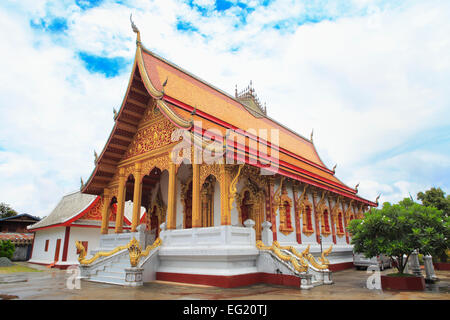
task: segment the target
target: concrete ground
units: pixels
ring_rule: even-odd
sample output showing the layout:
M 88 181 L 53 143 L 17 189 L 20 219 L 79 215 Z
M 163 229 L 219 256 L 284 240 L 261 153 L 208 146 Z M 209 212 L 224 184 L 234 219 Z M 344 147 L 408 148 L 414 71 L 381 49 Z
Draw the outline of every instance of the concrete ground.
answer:
M 360 300 L 390 300 L 394 299 L 407 300 L 413 299 L 426 300 L 450 300 L 450 271 L 435 271 L 440 281 L 433 285 L 427 285 L 426 291 L 420 292 L 408 292 L 373 290 L 367 289 L 366 282 L 369 275 L 366 271 L 359 271 L 351 269 L 333 273 L 334 285 L 321 286 L 308 290 L 303 290 L 275 285 L 260 284 L 237 288 L 228 289 L 196 285 L 177 284 L 159 281 L 148 283 L 139 288 L 129 288 L 120 286 L 81 281 L 81 288 L 71 290 L 67 288 L 66 283 L 71 275 L 63 270 L 53 269 L 26 263 L 21 264 L 43 271 L 37 272 L 6 274 L 0 274 L 0 299 L 55 300 L 93 300 L 97 299 L 108 300 L 124 299 L 145 300 L 162 299 L 167 300 L 190 299 L 203 299 L 214 300 L 218 299 L 249 300 L 296 300 L 300 299 L 325 300 L 355 299 Z M 393 273 L 392 268 L 382 273 Z

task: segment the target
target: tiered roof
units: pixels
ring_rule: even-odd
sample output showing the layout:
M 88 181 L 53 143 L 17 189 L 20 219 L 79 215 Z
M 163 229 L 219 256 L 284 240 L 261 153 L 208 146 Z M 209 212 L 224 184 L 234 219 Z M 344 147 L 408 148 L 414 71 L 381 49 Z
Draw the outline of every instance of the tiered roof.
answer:
M 138 32 L 136 56 L 127 91 L 120 110 L 115 119 L 115 125 L 102 153 L 98 159 L 94 171 L 86 184 L 82 188 L 82 192 L 99 195 L 112 179 L 116 166 L 120 163 L 127 148 L 137 130 L 140 121 L 151 99 L 155 99 L 161 112 L 177 126 L 194 132 L 193 121 L 202 121 L 203 131 L 194 133 L 203 134 L 205 130 L 213 128 L 219 129 L 225 137 L 227 129 L 242 134 L 251 128 L 255 130 L 268 129 L 269 135 L 271 129 L 279 129 L 279 146 L 251 135 L 246 135 L 261 145 L 267 145 L 269 150 L 277 150 L 279 154 L 279 174 L 332 192 L 362 202 L 367 205 L 376 206 L 377 204 L 357 196 L 357 189 L 350 188 L 335 177 L 334 171 L 327 168 L 320 158 L 312 141 L 296 133 L 267 116 L 265 107 L 263 108 L 251 86 L 242 92 L 236 92 L 234 97 L 228 94 L 145 48 L 141 43 Z M 234 143 L 227 146 L 243 156 L 251 156 L 255 153 L 250 144 L 244 146 Z

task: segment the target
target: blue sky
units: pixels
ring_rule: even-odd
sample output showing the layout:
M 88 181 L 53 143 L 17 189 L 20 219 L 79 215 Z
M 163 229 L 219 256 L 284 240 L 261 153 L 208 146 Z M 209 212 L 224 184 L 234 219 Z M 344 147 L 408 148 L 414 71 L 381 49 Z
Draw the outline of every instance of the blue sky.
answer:
M 220 0 L 115 1 L 109 0 L 17 1 L 7 0 L 0 3 L 2 73 L 0 80 L 0 202 L 9 203 L 19 211 L 40 215 L 47 215 L 63 195 L 79 188 L 80 175 L 86 181 L 93 169 L 93 152 L 102 150 L 113 125 L 112 110 L 120 108 L 134 57 L 135 36 L 130 27 L 130 13 L 140 29 L 145 46 L 227 92 L 233 93 L 235 85 L 242 89 L 252 79 L 260 99 L 266 102 L 269 115 L 307 138 L 314 127 L 315 144 L 323 161 L 331 168 L 337 163 L 337 176 L 352 188 L 359 182 L 360 195 L 373 200 L 381 192 L 381 201 L 396 201 L 436 185 L 450 193 L 450 42 L 450 2 L 436 0 L 426 1 L 352 0 L 332 1 Z

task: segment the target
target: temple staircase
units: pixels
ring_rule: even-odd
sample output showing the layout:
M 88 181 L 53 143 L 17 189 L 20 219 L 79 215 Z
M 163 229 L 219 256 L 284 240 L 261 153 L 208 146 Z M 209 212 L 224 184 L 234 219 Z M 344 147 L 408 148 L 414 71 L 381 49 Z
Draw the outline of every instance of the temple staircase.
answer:
M 156 267 L 158 263 L 158 254 L 160 241 L 156 240 L 153 244 L 148 246 L 145 250 L 140 250 L 139 243 L 134 237 L 129 243 L 123 246 L 119 246 L 112 250 L 107 252 L 99 250 L 92 251 L 94 257 L 90 259 L 80 259 L 81 279 L 97 282 L 121 285 L 127 285 L 127 281 L 126 277 L 128 269 L 132 268 L 130 257 L 132 250 L 136 263 L 135 268 L 140 268 L 144 269 L 144 277 L 148 280 L 152 280 L 156 271 Z

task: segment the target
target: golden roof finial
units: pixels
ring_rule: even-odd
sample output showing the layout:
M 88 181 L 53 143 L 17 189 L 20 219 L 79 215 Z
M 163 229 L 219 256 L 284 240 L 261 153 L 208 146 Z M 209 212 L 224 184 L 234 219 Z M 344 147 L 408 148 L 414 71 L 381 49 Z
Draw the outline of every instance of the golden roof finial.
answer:
M 375 201 L 377 205 L 379 204 L 378 201 L 381 195 L 381 192 L 377 197 Z
M 141 41 L 139 28 L 138 30 L 137 26 L 134 23 L 132 19 L 132 14 L 130 14 L 130 20 L 133 32 L 137 34 L 137 39 L 136 41 L 137 45 L 140 45 Z
M 358 188 L 360 184 L 359 181 L 358 183 L 355 187 L 356 192 L 358 192 Z
M 313 142 L 313 137 L 314 129 L 312 129 L 310 137 L 311 142 Z
M 337 164 L 335 164 L 332 170 L 333 172 L 334 174 L 335 172 L 335 170 L 337 166 Z

